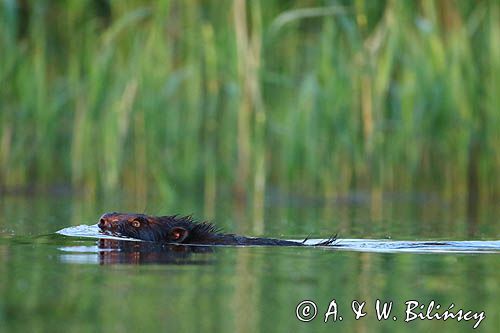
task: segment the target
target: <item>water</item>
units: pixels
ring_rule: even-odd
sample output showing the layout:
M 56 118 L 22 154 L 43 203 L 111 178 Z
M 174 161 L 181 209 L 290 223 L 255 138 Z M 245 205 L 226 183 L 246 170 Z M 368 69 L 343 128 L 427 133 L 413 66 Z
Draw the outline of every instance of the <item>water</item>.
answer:
M 144 211 L 134 201 L 120 200 L 96 203 L 68 197 L 8 197 L 0 199 L 0 327 L 0 332 L 54 331 L 77 332 L 114 331 L 299 332 L 330 332 L 334 330 L 377 332 L 409 330 L 420 331 L 467 332 L 477 323 L 481 331 L 496 332 L 500 324 L 500 291 L 499 230 L 496 207 L 483 209 L 475 222 L 476 235 L 469 236 L 469 223 L 455 207 L 411 200 L 400 202 L 384 201 L 382 206 L 373 206 L 372 202 L 340 203 L 329 206 L 276 203 L 266 208 L 266 229 L 256 234 L 247 214 L 223 205 L 217 209 L 216 222 L 228 231 L 251 235 L 261 235 L 298 239 L 311 234 L 314 238 L 339 233 L 337 248 L 263 247 L 157 247 L 148 243 L 103 237 L 97 241 L 95 223 L 102 211 Z M 451 311 L 472 310 L 478 317 L 484 310 L 484 320 L 415 320 L 405 323 L 406 302 L 413 300 L 424 304 L 425 310 L 435 301 L 431 314 L 443 312 L 453 304 Z M 191 213 L 202 218 L 203 212 L 199 203 L 186 201 L 183 205 L 165 205 L 151 203 L 148 213 Z M 315 301 L 318 314 L 310 323 L 296 319 L 296 306 L 304 300 Z M 377 321 L 375 311 L 376 300 L 394 303 L 389 320 Z M 353 301 L 365 302 L 366 317 L 355 320 L 351 306 Z M 333 321 L 333 314 L 325 324 L 324 316 L 333 299 L 343 320 Z M 62 228 L 71 236 L 56 234 Z

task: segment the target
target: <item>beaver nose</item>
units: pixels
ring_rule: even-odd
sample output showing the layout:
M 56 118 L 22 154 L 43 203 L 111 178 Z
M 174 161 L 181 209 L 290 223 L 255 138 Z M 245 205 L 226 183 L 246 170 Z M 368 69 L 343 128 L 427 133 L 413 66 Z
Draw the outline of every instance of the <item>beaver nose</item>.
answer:
M 98 224 L 98 227 L 102 229 L 106 226 L 106 222 L 104 218 L 101 218 Z

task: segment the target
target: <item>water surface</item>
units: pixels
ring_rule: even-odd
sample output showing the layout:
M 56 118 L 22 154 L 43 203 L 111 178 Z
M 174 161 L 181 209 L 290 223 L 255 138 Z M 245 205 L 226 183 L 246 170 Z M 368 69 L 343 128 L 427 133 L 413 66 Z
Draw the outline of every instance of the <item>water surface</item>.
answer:
M 82 226 L 80 231 L 90 231 L 103 211 L 143 211 L 145 207 L 135 207 L 133 201 L 119 200 L 112 202 L 91 203 L 75 198 L 6 197 L 0 200 L 0 277 L 0 331 L 65 331 L 69 332 L 126 331 L 301 332 L 361 331 L 378 332 L 409 330 L 418 331 L 469 332 L 477 320 L 414 320 L 405 324 L 405 302 L 415 300 L 427 306 L 433 301 L 445 309 L 484 311 L 485 317 L 479 325 L 479 331 L 495 332 L 499 326 L 500 290 L 500 264 L 498 250 L 498 225 L 494 223 L 495 210 L 483 212 L 477 222 L 477 234 L 469 237 L 466 219 L 454 210 L 429 208 L 422 216 L 422 203 L 404 202 L 397 205 L 388 201 L 375 216 L 370 203 L 353 205 L 339 204 L 329 207 L 278 204 L 267 208 L 265 230 L 258 234 L 245 215 L 223 206 L 217 210 L 216 222 L 228 231 L 246 234 L 301 239 L 311 233 L 314 238 L 327 237 L 335 231 L 340 237 L 338 249 L 305 247 L 156 247 L 133 241 L 66 236 L 54 233 L 64 228 Z M 189 202 L 180 207 L 149 208 L 156 214 L 191 213 L 202 218 L 203 212 L 199 205 Z M 295 307 L 304 300 L 314 301 L 318 310 L 316 318 L 309 322 L 298 321 Z M 379 322 L 375 316 L 375 301 L 393 301 L 391 318 Z M 322 322 L 332 299 L 344 320 Z M 356 321 L 351 308 L 352 301 L 365 302 L 366 316 Z

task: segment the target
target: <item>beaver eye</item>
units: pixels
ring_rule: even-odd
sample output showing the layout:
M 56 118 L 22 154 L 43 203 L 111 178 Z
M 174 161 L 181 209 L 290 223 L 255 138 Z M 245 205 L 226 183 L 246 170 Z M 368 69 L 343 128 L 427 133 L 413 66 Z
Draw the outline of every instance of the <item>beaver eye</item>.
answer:
M 136 219 L 137 220 L 132 220 L 132 222 L 131 223 L 133 227 L 138 228 L 140 227 L 141 223 L 140 221 Z

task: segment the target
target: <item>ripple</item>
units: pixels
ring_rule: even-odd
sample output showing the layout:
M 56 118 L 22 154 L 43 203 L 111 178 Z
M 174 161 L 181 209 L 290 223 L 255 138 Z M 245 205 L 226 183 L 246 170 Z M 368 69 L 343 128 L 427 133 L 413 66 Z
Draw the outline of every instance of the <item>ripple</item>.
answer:
M 404 241 L 377 239 L 339 239 L 331 246 L 320 247 L 337 250 L 382 253 L 479 253 L 500 253 L 500 240 L 486 241 L 480 241 L 476 240 L 472 241 L 434 241 L 430 240 L 418 241 Z M 137 239 L 107 235 L 101 233 L 99 228 L 96 223 L 95 225 L 81 225 L 62 229 L 56 232 L 58 234 L 71 237 L 81 237 L 99 239 L 110 239 L 121 240 L 142 241 Z M 312 244 L 323 241 L 323 239 L 308 239 L 305 244 Z M 293 241 L 303 241 L 301 240 L 293 239 Z

